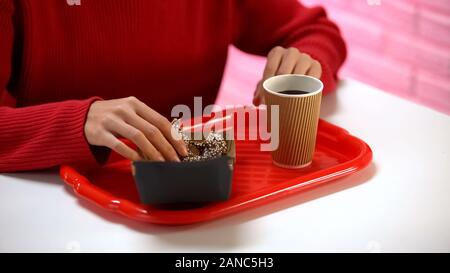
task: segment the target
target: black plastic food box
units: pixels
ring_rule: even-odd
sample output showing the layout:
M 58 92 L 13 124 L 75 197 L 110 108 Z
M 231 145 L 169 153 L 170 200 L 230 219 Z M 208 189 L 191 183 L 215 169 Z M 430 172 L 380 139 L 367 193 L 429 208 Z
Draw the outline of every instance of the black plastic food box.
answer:
M 228 147 L 228 152 L 223 156 L 210 160 L 194 162 L 163 162 L 137 161 L 133 162 L 133 172 L 141 203 L 151 205 L 159 205 L 183 203 L 199 203 L 223 201 L 229 199 L 232 186 L 232 179 L 235 160 L 235 142 L 231 140 L 227 141 Z

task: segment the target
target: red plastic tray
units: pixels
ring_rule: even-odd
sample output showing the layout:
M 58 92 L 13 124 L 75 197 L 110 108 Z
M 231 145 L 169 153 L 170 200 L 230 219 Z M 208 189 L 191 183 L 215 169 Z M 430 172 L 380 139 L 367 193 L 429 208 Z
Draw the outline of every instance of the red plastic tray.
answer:
M 68 185 L 72 186 L 76 194 L 98 205 L 103 208 L 133 219 L 156 224 L 177 225 L 191 224 L 211 220 L 239 212 L 243 210 L 264 205 L 279 199 L 287 197 L 316 187 L 324 183 L 328 183 L 362 169 L 369 164 L 372 158 L 372 152 L 369 146 L 361 140 L 351 135 L 345 130 L 320 119 L 319 125 L 316 149 L 312 164 L 306 168 L 298 170 L 283 169 L 272 164 L 270 153 L 259 151 L 259 141 L 236 141 L 237 158 L 234 173 L 231 197 L 228 201 L 209 204 L 201 207 L 178 210 L 167 210 L 141 204 L 138 195 L 131 172 L 131 162 L 114 155 L 108 163 L 102 167 L 84 174 L 67 165 L 61 167 L 60 172 L 61 177 Z

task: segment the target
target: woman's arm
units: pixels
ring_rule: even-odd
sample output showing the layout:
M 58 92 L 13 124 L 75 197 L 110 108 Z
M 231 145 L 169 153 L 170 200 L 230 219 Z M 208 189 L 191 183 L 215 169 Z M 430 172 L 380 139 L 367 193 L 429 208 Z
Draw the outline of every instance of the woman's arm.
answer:
M 178 155 L 187 155 L 187 151 L 183 141 L 175 138 L 171 135 L 171 125 L 169 121 L 135 98 L 128 98 L 105 101 L 100 101 L 95 97 L 84 100 L 73 100 L 19 108 L 3 105 L 4 99 L 10 92 L 7 87 L 11 76 L 12 56 L 14 33 L 12 21 L 13 11 L 13 6 L 10 0 L 0 0 L 0 173 L 41 169 L 48 168 L 68 163 L 82 167 L 90 167 L 106 159 L 108 151 L 99 147 L 107 147 L 130 159 L 135 160 L 141 159 L 141 155 L 123 143 L 118 138 L 122 137 L 130 139 L 140 150 L 145 158 L 156 160 L 179 160 Z
M 296 55 L 294 51 L 288 52 L 288 48 L 296 48 L 301 53 L 305 54 L 320 63 L 321 67 L 321 78 L 325 86 L 325 93 L 335 89 L 337 81 L 337 72 L 339 68 L 343 63 L 346 57 L 346 49 L 345 44 L 336 25 L 328 19 L 324 10 L 318 7 L 314 8 L 307 8 L 301 4 L 296 0 L 248 0 L 244 1 L 236 1 L 237 24 L 236 29 L 236 34 L 234 38 L 234 44 L 240 49 L 249 53 L 267 56 L 272 49 L 272 55 L 277 55 L 273 50 L 277 45 L 286 48 L 286 54 Z M 298 55 L 300 59 L 306 56 Z
M 11 73 L 12 54 L 14 34 L 12 20 L 13 6 L 10 0 L 0 0 L 0 172 L 9 172 L 48 168 L 64 163 L 72 163 L 77 164 L 82 163 L 86 165 L 95 164 L 96 161 L 84 136 L 83 131 L 86 115 L 91 103 L 95 98 L 82 101 L 70 101 L 20 108 L 14 108 L 2 105 L 9 93 L 7 86 Z

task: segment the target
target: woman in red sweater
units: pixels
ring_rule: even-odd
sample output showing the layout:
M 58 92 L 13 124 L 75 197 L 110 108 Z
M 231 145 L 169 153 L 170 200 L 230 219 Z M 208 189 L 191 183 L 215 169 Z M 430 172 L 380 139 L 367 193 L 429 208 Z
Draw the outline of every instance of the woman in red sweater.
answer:
M 320 77 L 325 84 L 325 93 L 336 87 L 336 74 L 346 55 L 345 46 L 338 29 L 327 17 L 322 8 L 306 8 L 295 0 L 234 0 L 222 1 L 200 0 L 193 1 L 181 0 L 154 1 L 150 0 L 0 0 L 0 173 L 47 168 L 66 163 L 87 166 L 104 162 L 111 148 L 129 159 L 139 159 L 139 154 L 118 140 L 120 136 L 132 140 L 149 159 L 178 161 L 178 156 L 187 153 L 184 144 L 171 138 L 168 118 L 172 107 L 178 104 L 192 105 L 194 96 L 202 96 L 205 104 L 213 103 L 220 85 L 227 56 L 228 45 L 232 44 L 245 52 L 268 56 L 267 65 L 262 79 L 279 74 L 299 73 Z M 260 94 L 258 86 L 254 102 L 259 104 Z

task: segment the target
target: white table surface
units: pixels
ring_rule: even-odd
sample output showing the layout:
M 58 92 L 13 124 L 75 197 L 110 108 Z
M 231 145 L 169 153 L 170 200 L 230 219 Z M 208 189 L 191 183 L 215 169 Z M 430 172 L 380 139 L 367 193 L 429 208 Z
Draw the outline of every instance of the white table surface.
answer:
M 345 128 L 355 135 L 365 140 L 373 149 L 374 159 L 371 166 L 357 174 L 306 194 L 302 194 L 259 208 L 207 223 L 180 227 L 165 227 L 132 221 L 103 210 L 75 197 L 71 189 L 63 185 L 56 173 L 0 174 L 0 251 L 5 252 L 54 252 L 132 251 L 143 252 L 277 252 L 332 251 L 345 252 L 450 251 L 450 117 L 391 95 L 355 81 L 345 80 L 336 94 L 325 98 L 322 111 L 322 118 Z

